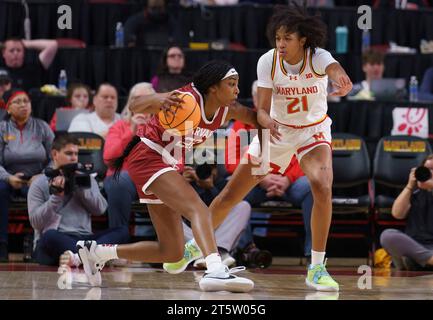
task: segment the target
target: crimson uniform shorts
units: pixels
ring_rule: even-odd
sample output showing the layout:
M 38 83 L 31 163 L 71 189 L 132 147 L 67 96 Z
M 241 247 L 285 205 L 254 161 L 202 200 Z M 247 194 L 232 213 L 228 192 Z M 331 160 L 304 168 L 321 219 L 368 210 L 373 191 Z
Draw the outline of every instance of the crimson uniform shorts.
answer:
M 282 136 L 280 141 L 272 142 L 269 143 L 270 150 L 269 154 L 270 166 L 273 169 L 271 173 L 279 173 L 283 174 L 289 165 L 294 154 L 295 154 L 299 162 L 306 153 L 321 145 L 326 145 L 330 147 L 332 139 L 331 134 L 331 128 L 332 120 L 327 116 L 324 120 L 317 124 L 300 128 L 292 128 L 281 125 L 278 129 Z M 260 145 L 258 136 L 255 136 L 249 147 L 248 156 L 254 158 L 260 156 Z
M 136 187 L 140 201 L 140 203 L 160 204 L 164 203 L 148 190 L 147 189 L 155 179 L 166 172 L 171 171 L 177 171 L 180 169 L 178 164 L 169 164 L 168 161 L 164 161 L 163 156 L 156 150 L 148 145 L 143 141 L 140 141 L 132 150 L 128 158 L 128 172 Z M 142 137 L 142 140 L 150 141 Z

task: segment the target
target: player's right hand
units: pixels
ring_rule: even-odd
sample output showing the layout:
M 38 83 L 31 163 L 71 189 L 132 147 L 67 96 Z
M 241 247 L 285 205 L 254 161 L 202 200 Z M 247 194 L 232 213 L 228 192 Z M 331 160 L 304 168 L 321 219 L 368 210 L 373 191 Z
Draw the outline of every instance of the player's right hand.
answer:
M 282 136 L 279 130 L 280 125 L 275 121 L 273 119 L 269 118 L 269 120 L 264 129 L 268 129 L 270 134 L 270 141 L 273 143 L 277 142 L 275 141 L 280 141 Z
M 179 96 L 180 92 L 176 91 L 170 91 L 172 92 L 165 93 L 161 93 L 159 99 L 159 105 L 160 103 L 159 109 L 164 112 L 166 113 L 170 113 L 173 115 L 175 114 L 173 110 L 172 111 L 172 107 L 180 107 L 182 102 L 183 102 L 183 99 L 179 98 Z

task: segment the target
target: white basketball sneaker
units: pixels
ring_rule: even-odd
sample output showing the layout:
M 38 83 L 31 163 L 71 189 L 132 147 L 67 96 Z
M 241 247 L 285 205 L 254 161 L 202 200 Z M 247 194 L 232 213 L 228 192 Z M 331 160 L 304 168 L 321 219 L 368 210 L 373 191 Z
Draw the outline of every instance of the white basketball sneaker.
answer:
M 97 245 L 96 241 L 91 241 L 85 240 L 87 241 L 78 241 L 76 245 L 77 251 L 81 261 L 83 265 L 84 270 L 89 280 L 89 283 L 93 286 L 100 286 L 102 282 L 101 278 L 101 274 L 100 272 L 103 268 L 106 262 L 100 258 L 96 255 L 95 250 Z
M 247 292 L 251 291 L 254 287 L 254 282 L 251 280 L 246 278 L 234 276 L 233 273 L 236 273 L 245 270 L 245 267 L 238 267 L 230 269 L 226 265 L 222 265 L 219 269 L 210 273 L 206 272 L 202 278 L 199 282 L 199 285 L 202 291 L 219 291 L 242 292 Z

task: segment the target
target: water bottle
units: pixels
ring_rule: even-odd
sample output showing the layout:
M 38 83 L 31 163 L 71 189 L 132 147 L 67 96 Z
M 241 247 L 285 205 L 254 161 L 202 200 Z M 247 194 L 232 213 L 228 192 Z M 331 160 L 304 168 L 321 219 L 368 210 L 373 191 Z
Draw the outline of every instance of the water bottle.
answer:
M 364 52 L 370 48 L 370 31 L 368 29 L 364 29 L 362 35 L 362 52 Z
M 61 94 L 65 95 L 67 91 L 67 77 L 66 72 L 63 68 L 60 72 L 58 82 L 58 88 L 61 93 Z
M 348 30 L 347 26 L 338 26 L 335 31 L 336 33 L 336 52 L 339 53 L 347 53 L 348 34 Z
M 123 26 L 121 22 L 118 22 L 116 26 L 115 39 L 115 47 L 118 48 L 122 48 L 124 45 L 124 31 Z
M 409 89 L 409 100 L 410 102 L 414 102 L 418 101 L 418 81 L 416 77 L 417 76 L 411 76 L 410 80 Z

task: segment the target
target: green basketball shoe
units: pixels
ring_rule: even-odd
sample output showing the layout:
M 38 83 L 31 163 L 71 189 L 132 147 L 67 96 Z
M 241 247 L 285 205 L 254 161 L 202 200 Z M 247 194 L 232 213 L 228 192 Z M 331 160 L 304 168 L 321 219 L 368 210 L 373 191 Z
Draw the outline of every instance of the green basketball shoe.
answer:
M 339 291 L 339 286 L 337 282 L 333 280 L 333 279 L 329 274 L 326 269 L 325 264 L 320 264 L 312 265 L 310 264 L 308 268 L 308 272 L 306 280 L 306 285 L 319 291 Z
M 182 259 L 177 262 L 171 263 L 164 263 L 163 265 L 163 269 L 169 273 L 172 274 L 178 274 L 184 271 L 190 263 L 202 257 L 203 256 L 201 251 L 193 239 L 192 239 L 185 244 L 184 255 Z

